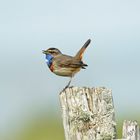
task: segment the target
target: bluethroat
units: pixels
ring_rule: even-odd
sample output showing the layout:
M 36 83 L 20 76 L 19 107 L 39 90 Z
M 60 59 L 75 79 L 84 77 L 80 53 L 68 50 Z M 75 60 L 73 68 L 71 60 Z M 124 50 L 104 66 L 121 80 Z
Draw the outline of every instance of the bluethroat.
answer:
M 84 63 L 83 63 L 82 59 L 83 55 L 84 52 L 86 48 L 87 48 L 91 41 L 89 38 L 82 47 L 77 53 L 75 56 L 71 56 L 63 54 L 59 49 L 55 48 L 50 48 L 46 50 L 43 50 L 43 52 L 46 56 L 46 62 L 50 70 L 57 75 L 61 76 L 70 77 L 70 80 L 64 89 L 66 89 L 70 84 L 73 76 L 82 69 L 86 69 L 84 68 L 88 65 Z

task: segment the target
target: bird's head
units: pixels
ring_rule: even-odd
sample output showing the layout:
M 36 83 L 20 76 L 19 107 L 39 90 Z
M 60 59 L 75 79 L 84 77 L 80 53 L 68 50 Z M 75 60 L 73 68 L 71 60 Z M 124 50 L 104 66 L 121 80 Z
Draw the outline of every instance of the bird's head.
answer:
M 46 56 L 46 60 L 45 58 L 47 65 L 48 63 L 49 68 L 50 67 L 52 63 L 52 59 L 56 56 L 60 54 L 61 54 L 60 50 L 59 50 L 56 48 L 50 48 L 46 50 L 43 50 L 43 52 Z
M 62 53 L 61 52 L 59 49 L 55 48 L 48 48 L 50 49 L 44 50 L 43 51 L 44 54 L 53 56 L 53 57 L 58 55 Z

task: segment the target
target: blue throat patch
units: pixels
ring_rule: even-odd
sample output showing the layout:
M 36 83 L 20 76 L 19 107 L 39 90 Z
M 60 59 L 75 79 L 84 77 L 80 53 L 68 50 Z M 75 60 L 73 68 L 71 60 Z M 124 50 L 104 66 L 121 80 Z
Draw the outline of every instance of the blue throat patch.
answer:
M 53 56 L 49 54 L 47 54 L 46 57 L 46 62 L 49 68 L 51 66 L 52 62 Z

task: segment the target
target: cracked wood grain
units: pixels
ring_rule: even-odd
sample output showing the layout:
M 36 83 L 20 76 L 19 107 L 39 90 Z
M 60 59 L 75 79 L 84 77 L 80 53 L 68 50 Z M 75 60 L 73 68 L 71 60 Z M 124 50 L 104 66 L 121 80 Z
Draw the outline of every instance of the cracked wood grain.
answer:
M 60 93 L 59 98 L 60 96 L 60 100 L 62 111 L 63 124 L 65 133 L 65 139 L 68 140 L 110 140 L 115 138 L 116 136 L 116 127 L 114 108 L 112 96 L 112 92 L 111 90 L 104 87 L 92 88 L 85 87 L 81 88 L 75 87 L 70 87 Z
M 138 121 L 127 121 L 125 120 L 123 124 L 123 138 L 127 139 L 128 140 L 140 140 L 140 128 L 137 122 Z

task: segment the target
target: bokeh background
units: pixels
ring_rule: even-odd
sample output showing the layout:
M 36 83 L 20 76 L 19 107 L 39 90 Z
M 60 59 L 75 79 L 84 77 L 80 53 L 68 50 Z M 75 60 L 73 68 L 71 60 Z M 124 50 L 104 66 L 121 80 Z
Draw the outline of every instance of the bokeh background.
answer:
M 59 99 L 59 93 L 67 83 L 69 79 L 67 78 L 59 77 L 51 73 L 46 65 L 44 56 L 41 51 L 50 47 L 58 47 L 62 52 L 70 55 L 74 55 L 88 38 L 91 38 L 92 42 L 90 46 L 86 51 L 84 55 L 84 61 L 89 65 L 87 69 L 77 74 L 73 80 L 72 85 L 77 86 L 84 86 L 93 87 L 104 86 L 112 89 L 116 113 L 116 118 L 119 137 L 121 137 L 121 127 L 124 119 L 140 120 L 140 36 L 140 0 L 134 0 L 71 0 L 72 1 L 64 0 L 33 0 L 26 0 L 22 1 L 16 0 L 7 0 L 3 1 L 0 1 L 0 140 L 64 140 L 64 136 L 61 115 Z

